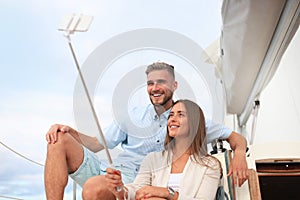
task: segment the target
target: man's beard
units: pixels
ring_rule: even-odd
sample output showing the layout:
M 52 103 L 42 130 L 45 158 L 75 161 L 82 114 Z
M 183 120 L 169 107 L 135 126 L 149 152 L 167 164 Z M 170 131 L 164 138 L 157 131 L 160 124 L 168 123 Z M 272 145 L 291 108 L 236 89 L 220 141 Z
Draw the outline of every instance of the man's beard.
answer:
M 172 100 L 172 94 L 168 94 L 168 96 L 167 94 L 165 98 L 164 98 L 162 103 L 154 103 L 152 99 L 151 97 L 150 99 L 151 103 L 156 107 L 159 108 L 164 107 L 168 102 L 168 101 Z

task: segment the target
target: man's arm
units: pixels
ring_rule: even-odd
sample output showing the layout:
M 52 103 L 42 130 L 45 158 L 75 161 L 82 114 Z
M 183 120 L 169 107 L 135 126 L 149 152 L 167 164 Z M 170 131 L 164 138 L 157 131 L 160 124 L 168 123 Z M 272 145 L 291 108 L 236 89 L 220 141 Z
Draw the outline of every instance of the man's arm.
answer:
M 98 141 L 97 137 L 92 137 L 81 133 L 75 130 L 76 131 L 76 135 L 75 137 L 79 138 L 75 140 L 82 142 L 80 143 L 85 146 L 87 148 L 93 152 L 95 152 L 95 153 L 100 151 L 105 148 L 104 147 L 101 143 L 100 145 L 99 139 Z
M 248 178 L 249 174 L 248 173 L 248 168 L 246 159 L 246 155 L 247 143 L 245 138 L 241 135 L 233 131 L 227 139 L 227 141 L 230 145 L 231 148 L 234 152 L 233 158 L 229 167 L 229 171 L 228 176 L 233 175 L 234 184 L 237 185 L 241 186 Z
M 68 133 L 69 134 L 79 143 L 83 145 L 93 152 L 97 152 L 103 149 L 104 148 L 103 145 L 101 145 L 96 137 L 93 137 L 83 134 L 68 126 L 59 124 L 55 124 L 50 128 L 46 135 L 46 139 L 48 143 L 52 143 L 53 144 L 57 142 L 58 138 L 58 134 L 64 134 Z

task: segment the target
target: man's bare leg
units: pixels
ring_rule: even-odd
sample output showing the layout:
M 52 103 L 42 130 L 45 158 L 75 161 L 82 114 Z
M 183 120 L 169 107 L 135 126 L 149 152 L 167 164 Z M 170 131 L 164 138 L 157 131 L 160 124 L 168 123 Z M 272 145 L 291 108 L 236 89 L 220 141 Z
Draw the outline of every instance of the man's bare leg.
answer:
M 102 176 L 95 176 L 88 179 L 85 183 L 83 187 L 82 194 L 83 200 L 115 200 L 115 196 L 106 188 L 106 185 L 105 176 L 101 175 Z
M 44 180 L 47 200 L 62 200 L 64 195 L 64 190 L 67 184 L 68 180 L 68 173 L 72 173 L 78 169 L 83 160 L 84 155 L 83 151 L 83 147 L 68 133 L 59 133 L 57 142 L 54 144 L 48 144 L 47 149 L 47 154 L 45 167 L 44 174 Z

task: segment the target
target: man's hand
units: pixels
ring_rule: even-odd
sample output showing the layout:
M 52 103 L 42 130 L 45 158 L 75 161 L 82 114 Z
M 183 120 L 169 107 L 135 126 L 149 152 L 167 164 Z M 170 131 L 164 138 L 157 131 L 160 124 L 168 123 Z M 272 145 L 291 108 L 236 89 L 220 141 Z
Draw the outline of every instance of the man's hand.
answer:
M 247 162 L 246 159 L 245 152 L 243 152 L 235 151 L 234 154 L 233 158 L 229 167 L 229 171 L 227 175 L 228 176 L 233 176 L 234 185 L 236 186 L 238 185 L 239 187 L 247 180 L 249 175 L 248 170 Z
M 65 134 L 67 133 L 71 135 L 78 143 L 83 145 L 93 152 L 95 152 L 95 153 L 100 151 L 104 148 L 102 144 L 101 145 L 96 137 L 92 137 L 81 133 L 70 127 L 70 126 L 58 124 L 55 124 L 51 126 L 49 130 L 46 134 L 46 139 L 49 145 L 50 144 L 55 144 L 58 140 L 58 134 Z
M 232 132 L 227 140 L 229 143 L 231 148 L 234 152 L 233 158 L 229 167 L 229 171 L 228 176 L 232 175 L 233 176 L 234 184 L 240 186 L 248 179 L 249 174 L 248 172 L 248 168 L 246 158 L 246 154 L 247 144 L 246 140 L 242 135 L 235 132 Z
M 59 133 L 63 133 L 63 134 L 68 132 L 71 133 L 76 134 L 76 132 L 78 132 L 71 128 L 71 127 L 59 124 L 54 124 L 56 125 L 52 125 L 49 130 L 46 134 L 46 139 L 49 144 L 54 144 L 56 143 L 58 139 L 58 135 Z

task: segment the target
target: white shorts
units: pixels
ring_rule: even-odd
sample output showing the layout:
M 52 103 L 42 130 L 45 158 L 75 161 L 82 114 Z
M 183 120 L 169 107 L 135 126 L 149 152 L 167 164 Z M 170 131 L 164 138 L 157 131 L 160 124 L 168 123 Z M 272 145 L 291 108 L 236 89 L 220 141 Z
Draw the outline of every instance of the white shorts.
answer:
M 101 175 L 105 175 L 106 171 L 101 170 L 100 166 L 101 162 L 95 153 L 92 152 L 85 147 L 83 147 L 84 151 L 84 159 L 82 163 L 79 167 L 74 173 L 68 175 L 74 180 L 74 181 L 82 187 L 86 181 L 88 179 L 94 176 Z M 121 171 L 122 175 L 123 184 L 132 183 L 135 177 L 135 173 L 132 173 L 132 170 L 122 166 L 118 167 L 113 167 L 116 169 Z

